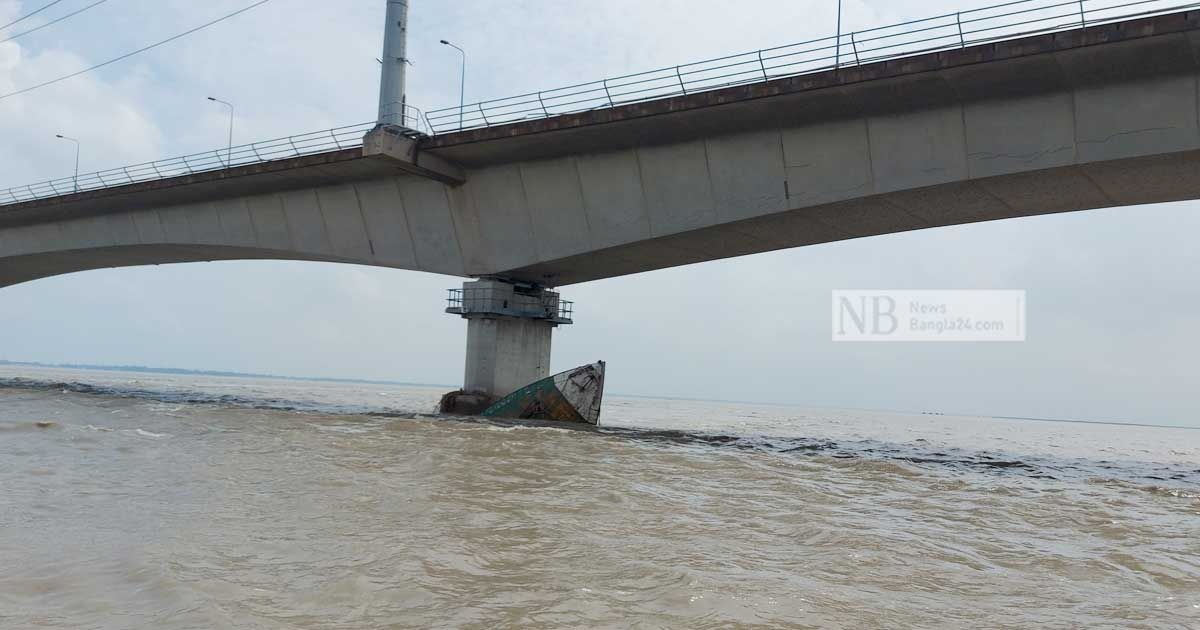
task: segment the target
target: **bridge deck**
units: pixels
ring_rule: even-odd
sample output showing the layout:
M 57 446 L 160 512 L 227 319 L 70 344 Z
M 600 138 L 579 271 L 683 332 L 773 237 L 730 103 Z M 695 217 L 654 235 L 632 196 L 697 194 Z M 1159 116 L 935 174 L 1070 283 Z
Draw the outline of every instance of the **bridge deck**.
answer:
M 519 160 L 538 159 L 581 153 L 602 146 L 605 150 L 741 131 L 751 119 L 759 127 L 764 119 L 778 118 L 780 109 L 761 102 L 825 91 L 833 95 L 852 86 L 874 83 L 882 88 L 876 95 L 859 92 L 858 98 L 894 99 L 898 108 L 911 107 L 902 91 L 888 90 L 893 82 L 940 70 L 965 69 L 991 62 L 1035 57 L 1046 54 L 1200 29 L 1200 11 L 1192 10 L 1108 23 L 872 62 L 677 96 L 426 137 L 419 148 L 468 168 Z M 6 203 L 0 197 L 0 226 L 144 207 L 268 193 L 299 187 L 356 181 L 401 171 L 388 161 L 364 156 L 360 145 L 347 148 L 127 184 L 119 184 L 85 191 Z M 982 75 L 979 88 L 994 96 L 996 90 L 1009 90 L 1014 95 L 1037 92 L 1045 88 L 1038 83 L 1061 80 L 1057 75 L 1041 75 L 1020 70 L 1003 77 L 993 72 Z M 967 81 L 960 81 L 953 99 L 972 100 Z M 829 116 L 810 98 L 805 108 L 815 118 Z M 846 99 L 830 98 L 825 108 L 846 108 Z M 1103 73 L 1106 68 L 1099 62 L 1094 72 Z M 546 142 L 546 134 L 553 134 L 555 142 Z M 795 118 L 778 122 L 795 124 Z
M 358 181 L 403 172 L 393 164 L 383 160 L 364 158 L 362 148 L 350 148 L 292 158 L 252 164 L 225 169 L 122 185 L 7 205 L 0 209 L 0 227 L 96 215 L 114 211 L 124 211 L 189 203 L 241 196 L 265 194 L 298 188 Z
M 1049 213 L 1200 198 L 1200 10 L 1003 41 L 701 93 L 401 142 L 391 134 L 374 133 L 365 145 L 31 201 L 0 208 L 0 286 L 85 269 L 204 260 L 267 258 L 347 262 L 464 276 L 494 276 L 556 286 L 735 256 L 896 232 Z M 439 178 L 416 168 L 440 160 L 461 176 Z
M 580 153 L 596 145 L 609 149 L 742 131 L 749 126 L 745 121 L 754 120 L 753 127 L 761 127 L 762 120 L 774 118 L 781 124 L 798 124 L 794 113 L 778 114 L 780 97 L 804 97 L 818 91 L 843 94 L 845 89 L 869 83 L 881 83 L 881 91 L 871 94 L 856 92 L 860 99 L 892 100 L 897 111 L 920 106 L 905 99 L 912 94 L 890 89 L 901 81 L 942 70 L 961 70 L 961 79 L 949 99 L 969 101 L 996 96 L 1005 91 L 1012 96 L 1050 91 L 1062 80 L 1061 73 L 1040 74 L 1027 72 L 1028 66 L 1014 66 L 1009 72 L 980 74 L 971 87 L 970 69 L 992 62 L 1021 60 L 1061 52 L 1200 29 L 1200 9 L 1030 36 L 855 65 L 673 97 L 433 136 L 424 140 L 422 148 L 467 167 Z M 815 119 L 828 118 L 834 110 L 844 117 L 855 116 L 863 107 L 846 108 L 847 100 L 834 96 L 822 107 L 808 103 L 803 112 Z M 1103 55 L 1098 52 L 1092 73 L 1100 81 L 1105 73 L 1117 69 L 1106 66 Z M 546 142 L 545 134 L 554 134 L 558 142 Z M 713 108 L 719 108 L 725 115 L 714 116 Z M 1156 74 L 1170 69 L 1154 68 Z

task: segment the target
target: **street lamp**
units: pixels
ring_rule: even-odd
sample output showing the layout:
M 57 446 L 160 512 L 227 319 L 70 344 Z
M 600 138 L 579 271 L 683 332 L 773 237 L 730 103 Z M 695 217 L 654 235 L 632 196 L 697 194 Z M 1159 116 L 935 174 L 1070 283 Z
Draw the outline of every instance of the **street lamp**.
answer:
M 209 96 L 208 100 L 222 104 L 228 107 L 230 111 L 229 134 L 228 140 L 227 159 L 226 167 L 232 167 L 232 147 L 234 118 L 234 107 L 231 103 Z
M 75 167 L 73 182 L 73 192 L 78 193 L 78 187 L 79 164 L 80 152 L 80 142 L 76 139 L 59 134 L 56 134 L 56 138 L 67 140 L 76 144 Z
M 460 91 L 460 120 L 459 131 L 462 131 L 464 125 L 463 120 L 464 107 L 465 81 L 466 54 L 464 50 L 458 46 L 444 39 L 440 43 L 454 48 L 460 52 L 462 56 Z
M 835 69 L 840 69 L 840 42 L 841 34 L 842 12 L 842 0 L 838 0 L 837 7 L 837 34 L 835 60 Z

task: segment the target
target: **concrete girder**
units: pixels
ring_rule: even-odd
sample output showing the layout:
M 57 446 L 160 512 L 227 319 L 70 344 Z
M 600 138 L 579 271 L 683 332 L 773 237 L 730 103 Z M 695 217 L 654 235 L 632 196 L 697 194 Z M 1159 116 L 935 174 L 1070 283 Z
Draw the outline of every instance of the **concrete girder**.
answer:
M 195 259 L 198 247 L 305 260 L 335 260 L 469 277 L 492 277 L 555 286 L 771 250 L 931 227 L 1085 209 L 1200 198 L 1200 12 L 1186 12 L 996 43 L 608 109 L 421 139 L 384 127 L 369 134 L 363 147 L 7 206 L 0 213 L 0 278 L 27 279 L 102 266 L 141 264 L 133 246 L 180 253 L 180 261 Z M 100 266 L 77 254 L 87 250 L 106 251 Z M 43 264 L 61 253 L 70 264 Z M 108 254 L 130 252 L 128 261 Z

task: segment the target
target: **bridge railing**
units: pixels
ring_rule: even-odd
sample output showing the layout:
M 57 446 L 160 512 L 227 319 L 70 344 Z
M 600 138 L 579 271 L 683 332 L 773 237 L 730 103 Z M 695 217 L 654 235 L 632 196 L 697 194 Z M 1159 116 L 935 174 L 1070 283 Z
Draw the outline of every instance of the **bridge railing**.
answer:
M 430 136 L 689 94 L 972 45 L 1135 18 L 1179 12 L 1200 7 L 1200 1 L 1182 3 L 1178 0 L 1013 0 L 1001 4 L 722 57 L 586 83 L 423 113 L 411 106 L 405 106 L 405 126 Z M 0 190 L 0 206 L 69 194 L 361 146 L 362 138 L 376 123 L 364 123 L 91 173 Z
M 920 54 L 1134 18 L 1175 12 L 1200 7 L 1200 2 L 1181 3 L 1177 0 L 1016 0 L 996 5 L 820 38 L 797 43 L 548 90 L 430 111 L 425 116 L 434 134 L 473 129 L 683 95 Z
M 377 124 L 370 122 L 212 150 L 200 153 L 89 173 L 0 190 L 0 206 L 80 192 L 254 164 L 348 148 L 361 147 L 364 135 Z M 404 119 L 408 128 L 424 132 L 427 128 L 422 112 L 408 105 Z

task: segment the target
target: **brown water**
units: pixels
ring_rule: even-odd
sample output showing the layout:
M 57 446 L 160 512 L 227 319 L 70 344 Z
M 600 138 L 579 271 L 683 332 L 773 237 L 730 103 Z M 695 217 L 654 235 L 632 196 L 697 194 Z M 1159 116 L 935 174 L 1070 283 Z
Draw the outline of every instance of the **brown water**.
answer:
M 441 390 L 392 386 L 75 372 L 1 368 L 0 378 L 27 375 L 38 382 L 0 381 L 0 616 L 1 628 L 370 628 L 403 627 L 522 628 L 636 627 L 641 628 L 1200 628 L 1200 434 L 1198 430 L 801 409 L 728 403 L 609 398 L 605 411 L 606 432 L 498 426 L 426 418 Z

